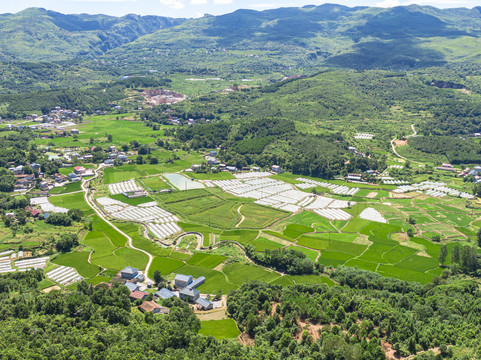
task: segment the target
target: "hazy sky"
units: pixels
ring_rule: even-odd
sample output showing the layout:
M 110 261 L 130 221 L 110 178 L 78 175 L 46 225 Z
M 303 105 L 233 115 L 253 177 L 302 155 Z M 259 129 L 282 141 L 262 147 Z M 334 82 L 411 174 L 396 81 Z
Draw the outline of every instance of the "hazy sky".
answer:
M 230 12 L 240 8 L 247 8 L 259 10 L 282 7 L 301 6 L 311 4 L 317 5 L 327 2 L 316 0 L 190 0 L 14 0 L 0 0 L 0 13 L 17 12 L 29 7 L 40 7 L 65 13 L 89 13 L 93 14 L 100 13 L 119 16 L 129 13 L 135 13 L 143 15 L 149 14 L 176 17 L 199 17 L 206 13 L 217 15 Z M 333 0 L 328 2 L 341 4 L 349 6 L 372 6 L 389 7 L 416 3 L 422 5 L 432 5 L 440 8 L 457 7 L 465 7 L 470 8 L 480 5 L 480 0 Z

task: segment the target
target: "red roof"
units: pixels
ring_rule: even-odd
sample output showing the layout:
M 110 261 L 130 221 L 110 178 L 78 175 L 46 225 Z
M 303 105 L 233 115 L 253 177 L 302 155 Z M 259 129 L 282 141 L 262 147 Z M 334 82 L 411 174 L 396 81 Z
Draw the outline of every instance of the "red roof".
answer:
M 36 209 L 35 209 L 31 211 L 32 216 L 36 216 L 42 213 L 40 210 Z
M 162 307 L 156 303 L 152 301 L 145 301 L 141 306 L 140 304 L 139 308 L 146 312 L 151 312 L 155 309 L 161 309 Z
M 149 295 L 148 294 L 147 292 L 143 292 L 136 290 L 130 293 L 130 297 L 136 299 L 141 300 L 145 297 Z

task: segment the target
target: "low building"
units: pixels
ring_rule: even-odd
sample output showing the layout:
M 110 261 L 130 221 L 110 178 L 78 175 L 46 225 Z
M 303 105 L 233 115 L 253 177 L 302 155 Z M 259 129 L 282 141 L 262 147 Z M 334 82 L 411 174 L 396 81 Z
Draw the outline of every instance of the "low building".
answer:
M 166 288 L 163 288 L 155 293 L 154 292 L 154 297 L 160 298 L 165 300 L 166 299 L 176 296 L 175 295 L 173 292 Z
M 226 169 L 227 170 L 231 172 L 236 172 L 238 169 L 234 166 L 227 166 L 225 167 Z
M 186 287 L 192 283 L 193 281 L 193 276 L 191 275 L 189 275 L 177 274 L 174 280 L 176 286 L 182 288 Z
M 200 310 L 211 310 L 214 308 L 214 304 L 206 299 L 204 298 L 198 298 L 196 301 L 197 308 Z
M 281 173 L 282 171 L 281 167 L 278 165 L 273 165 L 271 168 L 272 171 L 276 173 Z
M 147 292 L 144 292 L 137 290 L 130 292 L 130 296 L 131 300 L 145 300 L 143 299 L 147 298 L 148 294 Z
M 78 166 L 74 167 L 74 173 L 78 175 L 81 175 L 85 173 L 86 171 L 87 170 L 83 167 L 81 166 Z
M 139 307 L 138 305 L 139 310 L 145 313 L 148 312 L 155 314 L 161 313 L 162 307 L 156 303 L 152 301 L 144 301 Z
M 200 296 L 200 292 L 194 288 L 193 288 L 186 287 L 182 289 L 179 294 L 180 298 L 187 301 L 195 303 Z
M 205 283 L 206 278 L 204 276 L 200 276 L 200 277 L 196 279 L 188 285 L 187 284 L 187 288 L 192 289 L 194 289 L 201 285 Z
M 253 167 L 252 170 L 254 172 L 260 172 L 261 168 L 260 170 L 260 167 Z
M 119 273 L 121 273 L 121 277 L 124 279 L 130 280 L 134 278 L 138 275 L 138 269 L 127 266 Z
M 15 214 L 12 212 L 8 212 L 10 213 L 6 213 L 5 216 L 7 219 L 13 219 L 15 218 Z
M 71 129 L 71 134 L 79 134 L 79 130 L 77 129 Z
M 131 282 L 126 282 L 125 285 L 131 292 L 136 291 L 139 289 L 139 285 L 136 284 Z

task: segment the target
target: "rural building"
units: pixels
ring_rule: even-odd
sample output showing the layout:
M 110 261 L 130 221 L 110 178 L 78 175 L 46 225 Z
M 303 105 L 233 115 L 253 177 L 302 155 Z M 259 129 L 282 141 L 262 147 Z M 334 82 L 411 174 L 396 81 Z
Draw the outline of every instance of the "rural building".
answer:
M 138 275 L 138 269 L 128 266 L 121 270 L 121 277 L 124 279 L 130 280 L 134 278 Z
M 203 276 L 200 277 L 196 279 L 187 286 L 187 288 L 191 289 L 195 289 L 196 288 L 204 283 L 205 283 L 206 278 Z
M 193 281 L 193 277 L 192 275 L 186 276 L 188 275 L 177 274 L 174 280 L 176 286 L 182 288 L 186 287 L 192 283 Z
M 179 294 L 181 299 L 191 302 L 195 303 L 200 296 L 200 292 L 194 288 L 190 288 L 186 287 L 182 289 Z
M 442 166 L 438 167 L 435 168 L 438 170 L 446 171 L 450 171 L 452 172 L 457 170 L 452 166 L 452 164 L 447 163 L 443 163 Z
M 71 129 L 71 134 L 79 134 L 79 130 L 77 129 Z
M 78 175 L 81 175 L 85 173 L 86 169 L 84 167 L 80 166 L 76 166 L 75 168 L 74 166 L 74 173 Z
M 8 213 L 6 213 L 5 216 L 7 219 L 11 219 L 15 218 L 15 214 L 12 212 Z
M 226 166 L 226 169 L 231 172 L 234 172 L 238 170 L 235 166 Z
M 203 310 L 209 310 L 213 309 L 214 305 L 214 304 L 206 299 L 202 298 L 198 298 L 196 301 L 197 307 L 198 309 Z
M 253 167 L 252 170 L 254 172 L 260 172 L 260 167 Z
M 278 165 L 273 165 L 271 168 L 272 171 L 276 173 L 281 173 L 282 171 L 281 167 Z
M 166 288 L 163 288 L 155 293 L 154 292 L 154 297 L 160 298 L 165 300 L 166 299 L 176 296 L 175 295 L 173 292 Z
M 131 282 L 126 282 L 125 284 L 131 292 L 136 291 L 139 289 L 139 285 L 136 284 Z
M 130 296 L 131 300 L 144 300 L 148 295 L 148 293 L 146 292 L 144 292 L 136 290 L 130 293 Z
M 140 311 L 144 312 L 152 312 L 153 314 L 157 314 L 161 312 L 162 307 L 156 303 L 152 301 L 145 301 L 138 307 Z

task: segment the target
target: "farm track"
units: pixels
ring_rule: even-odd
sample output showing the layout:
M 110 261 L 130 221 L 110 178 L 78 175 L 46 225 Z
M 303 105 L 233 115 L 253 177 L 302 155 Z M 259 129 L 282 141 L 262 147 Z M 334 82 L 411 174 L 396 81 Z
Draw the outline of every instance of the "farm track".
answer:
M 152 263 L 154 257 L 146 251 L 135 247 L 132 242 L 132 238 L 118 228 L 106 218 L 102 212 L 95 204 L 93 200 L 93 194 L 90 194 L 87 185 L 89 182 L 99 177 L 99 172 L 102 168 L 102 164 L 94 171 L 95 175 L 93 177 L 87 180 L 82 180 L 82 187 L 84 194 L 84 198 L 87 203 L 98 216 L 120 234 L 127 239 L 128 245 L 131 249 L 139 251 L 147 255 L 149 260 L 144 271 L 144 274 L 146 281 L 152 281 L 148 276 L 148 271 Z
M 396 156 L 407 161 L 422 165 L 423 163 L 417 161 L 411 160 L 401 155 L 397 152 L 396 147 L 394 143 L 396 139 L 397 138 L 393 138 L 390 143 L 391 143 L 392 150 Z M 412 137 L 417 135 L 417 132 L 414 127 L 414 124 L 412 124 L 411 127 L 414 133 L 408 136 L 407 137 L 407 138 Z
M 241 216 L 241 220 L 237 223 L 235 227 L 237 228 L 242 224 L 245 219 L 245 217 L 241 212 L 241 208 L 242 208 L 244 204 L 242 204 L 238 207 L 237 211 L 240 216 Z

